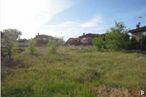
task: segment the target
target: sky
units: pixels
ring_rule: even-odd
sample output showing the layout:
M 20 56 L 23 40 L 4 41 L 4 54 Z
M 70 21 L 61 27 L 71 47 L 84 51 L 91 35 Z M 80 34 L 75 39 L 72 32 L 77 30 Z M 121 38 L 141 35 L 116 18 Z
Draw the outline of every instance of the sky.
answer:
M 138 22 L 141 22 L 141 26 L 146 26 L 146 0 L 0 0 L 0 32 L 4 29 L 17 29 L 22 32 L 22 34 L 21 38 L 25 38 L 28 39 L 33 38 L 38 34 L 36 33 L 49 35 L 62 38 L 66 40 L 70 37 L 77 37 L 83 34 L 84 33 L 95 33 L 99 34 L 104 33 L 108 30 L 113 26 L 114 26 L 115 21 L 122 22 L 124 23 L 128 30 L 129 29 L 133 29 Z

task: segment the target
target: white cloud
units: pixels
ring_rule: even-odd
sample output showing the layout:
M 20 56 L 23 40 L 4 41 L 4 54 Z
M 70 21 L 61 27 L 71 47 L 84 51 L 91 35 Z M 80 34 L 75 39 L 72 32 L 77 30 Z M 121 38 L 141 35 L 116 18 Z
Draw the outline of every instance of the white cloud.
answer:
M 68 27 L 81 28 L 89 28 L 101 26 L 99 25 L 102 24 L 102 20 L 103 20 L 101 16 L 97 16 L 97 17 L 92 18 L 86 21 L 81 22 L 73 21 L 66 21 L 60 24 L 54 25 L 47 25 L 47 27 L 55 27 L 55 28 L 59 27 L 63 27 L 68 28 Z
M 0 19 L 1 23 L 0 26 L 2 31 L 2 29 L 11 28 L 16 28 L 24 32 L 25 37 L 27 37 L 34 36 L 37 32 L 35 31 L 39 31 L 46 21 L 49 21 L 56 15 L 71 7 L 74 3 L 73 4 L 73 0 L 1 0 L 1 8 Z
M 84 32 L 92 33 L 95 32 L 103 32 L 105 28 L 105 27 L 100 26 L 102 25 L 102 17 L 98 16 L 85 21 L 80 22 L 76 21 L 65 21 L 60 24 L 50 25 L 46 25 L 46 22 L 50 22 L 47 24 L 52 24 L 51 19 L 52 21 L 52 18 L 65 10 L 73 6 L 73 5 L 77 3 L 73 0 L 1 0 L 0 17 L 1 24 L 0 25 L 0 30 L 10 28 L 15 28 L 22 31 L 22 38 L 31 38 L 35 36 L 39 31 L 41 33 L 39 34 L 44 34 L 51 35 L 59 37 L 64 37 L 65 39 L 65 40 L 70 37 L 76 37 L 80 35 Z
M 101 16 L 97 16 L 95 17 L 94 17 L 88 20 L 80 22 L 76 21 L 66 21 L 62 23 L 58 24 L 48 25 L 45 26 L 43 32 L 47 32 L 52 35 L 59 36 L 57 37 L 61 37 L 66 36 L 64 37 L 66 41 L 69 37 L 77 37 L 81 35 L 85 32 L 86 33 L 101 33 L 105 32 L 108 27 L 109 27 L 108 25 L 104 25 L 103 22 L 103 18 Z
M 81 27 L 96 27 L 100 24 L 102 23 L 102 17 L 98 16 L 94 18 L 93 18 L 90 20 L 81 24 Z

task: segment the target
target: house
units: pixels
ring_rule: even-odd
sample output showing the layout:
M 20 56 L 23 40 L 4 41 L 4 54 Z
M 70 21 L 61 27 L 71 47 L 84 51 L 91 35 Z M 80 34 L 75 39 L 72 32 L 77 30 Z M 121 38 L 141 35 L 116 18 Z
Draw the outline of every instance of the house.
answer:
M 28 40 L 26 39 L 21 39 L 17 40 L 17 43 L 19 48 L 23 48 L 28 47 Z
M 135 26 L 138 28 L 130 30 L 129 31 L 130 34 L 131 32 L 131 36 L 136 39 L 136 42 L 134 42 L 133 48 L 136 49 L 146 50 L 146 42 L 144 37 L 142 36 L 146 36 L 146 26 L 140 27 L 140 24 L 139 26 L 140 22 L 139 24 Z
M 35 37 L 34 39 L 36 42 L 37 47 L 38 46 L 42 46 L 47 45 L 48 41 L 50 36 L 42 34 L 40 36 L 39 32 Z
M 146 26 L 140 27 L 139 25 L 135 26 L 138 28 L 130 30 L 128 31 L 132 34 L 132 38 L 133 36 L 138 42 L 142 37 L 144 35 L 146 35 Z
M 68 45 L 79 45 L 80 43 L 80 39 L 78 38 L 69 38 L 66 43 Z
M 83 35 L 78 37 L 79 38 L 69 38 L 66 43 L 68 45 L 92 45 L 92 43 L 93 39 L 100 36 L 103 36 L 99 34 L 95 34 L 89 33 L 87 34 L 83 33 Z
M 89 34 L 84 34 L 81 36 L 79 36 L 80 39 L 80 43 L 84 45 L 91 45 L 94 38 L 101 36 L 98 34 L 87 33 Z

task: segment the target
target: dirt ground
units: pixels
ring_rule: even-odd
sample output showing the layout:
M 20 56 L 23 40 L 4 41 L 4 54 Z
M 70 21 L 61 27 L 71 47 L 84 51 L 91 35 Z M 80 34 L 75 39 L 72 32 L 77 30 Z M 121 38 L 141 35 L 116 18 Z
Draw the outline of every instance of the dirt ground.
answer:
M 142 95 L 140 95 L 140 90 L 129 90 L 126 88 L 113 88 L 107 87 L 104 85 L 94 88 L 94 92 L 96 92 L 96 94 L 100 97 L 146 97 L 146 94 Z

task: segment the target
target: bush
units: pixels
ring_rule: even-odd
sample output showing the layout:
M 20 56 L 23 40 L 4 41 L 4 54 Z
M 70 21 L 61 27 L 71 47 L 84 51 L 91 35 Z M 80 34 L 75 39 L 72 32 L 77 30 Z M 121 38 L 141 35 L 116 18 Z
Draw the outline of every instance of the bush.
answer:
M 29 40 L 29 42 L 28 49 L 30 54 L 34 55 L 36 52 L 35 43 L 33 39 Z
M 111 31 L 108 31 L 105 37 L 106 41 L 106 47 L 112 49 L 128 49 L 130 44 L 130 41 L 129 36 L 127 32 L 126 28 L 123 23 L 119 22 L 116 22 L 115 25 L 115 27 L 113 27 L 109 30 Z
M 98 37 L 94 39 L 93 40 L 93 44 L 96 48 L 97 47 L 98 50 L 101 50 L 105 48 L 105 41 L 103 37 Z
M 48 42 L 48 52 L 51 53 L 56 53 L 57 52 L 57 48 L 59 45 L 59 44 L 56 39 L 50 39 Z
M 2 31 L 0 31 L 1 33 L 1 42 L 2 52 L 2 56 L 4 53 L 4 56 L 8 56 L 10 60 L 11 59 L 13 58 L 13 54 L 14 56 L 16 52 L 16 49 L 17 45 L 16 44 L 17 38 L 18 40 L 21 34 L 21 32 L 19 30 L 15 29 L 6 29 Z
M 106 48 L 111 49 L 128 49 L 130 44 L 130 41 L 129 36 L 126 32 L 122 33 L 117 31 L 118 32 L 113 32 L 107 33 L 105 37 L 106 43 Z
M 93 44 L 97 46 L 99 50 L 100 49 L 104 48 L 108 49 L 112 49 L 116 50 L 123 49 L 129 49 L 130 41 L 129 36 L 127 32 L 126 28 L 123 23 L 119 22 L 116 22 L 115 25 L 115 27 L 112 27 L 109 32 L 108 30 L 104 37 L 96 37 L 98 38 L 94 39 Z

